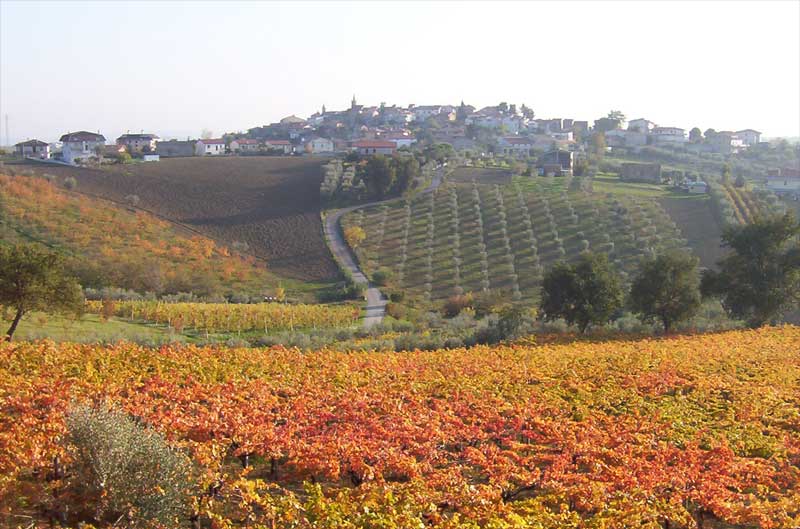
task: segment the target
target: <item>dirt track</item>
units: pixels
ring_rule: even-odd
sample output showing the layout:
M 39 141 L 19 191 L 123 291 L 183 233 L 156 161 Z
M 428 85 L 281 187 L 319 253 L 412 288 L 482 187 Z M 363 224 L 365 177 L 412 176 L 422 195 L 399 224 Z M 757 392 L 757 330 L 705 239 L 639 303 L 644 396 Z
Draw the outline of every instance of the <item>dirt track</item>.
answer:
M 281 275 L 302 280 L 327 280 L 337 276 L 337 269 L 324 242 L 320 217 L 319 185 L 322 177 L 320 167 L 325 160 L 320 158 L 294 157 L 235 157 L 205 158 L 186 158 L 165 159 L 159 162 L 112 166 L 102 170 L 38 165 L 32 166 L 37 172 L 53 174 L 62 177 L 73 176 L 79 181 L 77 190 L 124 202 L 126 196 L 135 195 L 140 199 L 139 206 L 174 221 L 192 227 L 225 244 L 245 242 L 251 253 L 267 260 L 269 268 Z

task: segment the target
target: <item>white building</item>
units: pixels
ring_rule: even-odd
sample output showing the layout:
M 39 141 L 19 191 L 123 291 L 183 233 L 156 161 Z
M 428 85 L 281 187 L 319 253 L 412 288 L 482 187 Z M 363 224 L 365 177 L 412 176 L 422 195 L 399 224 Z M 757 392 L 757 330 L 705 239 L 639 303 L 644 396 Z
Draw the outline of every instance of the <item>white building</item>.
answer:
M 654 144 L 671 144 L 673 145 L 685 143 L 687 140 L 684 129 L 676 127 L 654 127 L 651 132 Z
M 628 122 L 627 130 L 632 131 L 637 131 L 637 130 L 641 133 L 647 134 L 651 132 L 656 126 L 656 124 L 646 119 L 640 118 L 639 119 L 635 119 Z
M 212 155 L 220 155 L 225 154 L 225 143 L 223 139 L 199 139 L 195 145 L 195 154 L 199 156 Z
M 520 137 L 501 137 L 498 141 L 498 145 L 499 153 L 504 155 L 518 157 L 529 157 L 534 147 L 534 142 L 528 138 Z
M 84 160 L 98 156 L 98 152 L 102 149 L 105 144 L 105 138 L 102 134 L 83 131 L 65 134 L 59 139 L 62 143 L 62 160 L 70 164 L 74 164 L 80 160 Z
M 237 153 L 253 153 L 259 151 L 260 147 L 258 140 L 253 139 L 239 138 L 231 141 L 230 148 L 232 152 Z
M 412 113 L 414 121 L 420 122 L 424 121 L 433 116 L 439 115 L 442 111 L 442 105 L 428 105 L 426 106 L 420 106 L 411 108 L 410 111 Z
M 333 143 L 330 139 L 318 137 L 314 137 L 307 141 L 304 146 L 307 153 L 313 154 L 317 154 L 330 153 L 334 152 L 334 147 Z
M 736 136 L 742 141 L 743 145 L 748 146 L 756 145 L 760 142 L 761 132 L 751 129 L 743 129 L 745 130 L 736 131 Z
M 283 154 L 292 154 L 292 144 L 287 140 L 266 140 L 264 143 L 265 148 L 271 150 L 279 150 L 283 151 Z

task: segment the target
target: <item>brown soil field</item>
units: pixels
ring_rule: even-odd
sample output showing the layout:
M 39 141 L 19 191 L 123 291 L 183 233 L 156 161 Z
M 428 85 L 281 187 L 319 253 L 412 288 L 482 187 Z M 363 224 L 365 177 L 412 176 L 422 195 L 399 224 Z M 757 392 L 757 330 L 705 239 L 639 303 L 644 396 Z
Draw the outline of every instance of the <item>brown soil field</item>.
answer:
M 510 171 L 504 169 L 494 168 L 462 167 L 457 167 L 448 178 L 450 181 L 460 183 L 470 183 L 474 181 L 480 184 L 510 184 L 512 180 L 512 176 Z
M 726 251 L 721 245 L 721 228 L 711 209 L 710 200 L 701 198 L 683 199 L 666 197 L 659 200 L 660 203 L 680 229 L 689 246 L 693 252 L 700 260 L 700 266 L 708 268 L 716 268 L 716 262 L 724 256 Z
M 165 159 L 159 162 L 109 166 L 101 169 L 75 168 L 54 165 L 34 164 L 28 166 L 39 174 L 53 174 L 61 179 L 74 175 L 78 183 L 76 191 L 119 201 L 130 195 L 138 195 L 140 208 L 199 231 L 223 244 L 247 243 L 250 253 L 267 261 L 268 268 L 279 275 L 298 280 L 323 281 L 336 278 L 338 271 L 324 240 L 320 217 L 321 205 L 319 190 L 324 159 L 305 157 L 192 157 Z

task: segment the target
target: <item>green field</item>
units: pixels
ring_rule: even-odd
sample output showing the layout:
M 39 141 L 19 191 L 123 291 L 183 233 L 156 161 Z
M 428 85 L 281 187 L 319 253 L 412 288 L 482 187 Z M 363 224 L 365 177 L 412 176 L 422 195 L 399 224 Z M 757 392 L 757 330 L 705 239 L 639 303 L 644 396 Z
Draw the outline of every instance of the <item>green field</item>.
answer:
M 391 271 L 391 287 L 405 290 L 408 298 L 417 302 L 436 302 L 458 293 L 488 290 L 506 291 L 514 299 L 535 300 L 544 270 L 559 260 L 573 258 L 585 250 L 606 253 L 624 277 L 635 271 L 642 255 L 687 246 L 680 230 L 654 197 L 630 192 L 615 194 L 586 192 L 577 185 L 578 179 L 519 177 L 510 185 L 447 184 L 433 193 L 407 201 L 396 201 L 351 212 L 342 219 L 343 227 L 360 225 L 368 235 L 357 251 L 362 266 L 370 275 L 382 267 Z

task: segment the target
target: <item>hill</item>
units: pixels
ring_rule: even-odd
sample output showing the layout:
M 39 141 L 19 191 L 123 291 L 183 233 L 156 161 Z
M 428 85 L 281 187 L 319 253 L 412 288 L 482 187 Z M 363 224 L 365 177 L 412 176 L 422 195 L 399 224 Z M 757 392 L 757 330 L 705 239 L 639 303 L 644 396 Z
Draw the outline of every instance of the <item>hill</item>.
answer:
M 71 527 L 82 521 L 109 528 L 118 515 L 103 523 L 94 522 L 89 506 L 117 490 L 94 490 L 74 480 L 74 459 L 67 457 L 65 414 L 74 405 L 103 402 L 134 417 L 137 425 L 149 425 L 189 456 L 197 469 L 189 479 L 197 525 L 204 527 L 529 527 L 568 528 L 641 526 L 687 528 L 797 527 L 800 523 L 800 404 L 797 398 L 799 328 L 785 327 L 659 339 L 582 341 L 401 353 L 349 352 L 179 347 L 145 348 L 129 344 L 102 347 L 47 342 L 0 345 L 0 512 L 46 526 L 48 516 L 66 516 Z M 120 446 L 98 464 L 110 472 L 126 447 Z M 136 469 L 147 477 L 149 468 Z
M 159 294 L 189 292 L 204 296 L 234 295 L 259 297 L 269 293 L 277 285 L 277 281 L 260 262 L 249 256 L 242 256 L 206 237 L 182 229 L 142 211 L 131 210 L 103 200 L 70 192 L 43 178 L 0 175 L 0 224 L 2 228 L 0 243 L 37 242 L 63 252 L 85 287 L 100 287 L 109 286 Z
M 324 159 L 308 157 L 287 157 L 244 156 L 240 157 L 199 157 L 164 159 L 160 162 L 116 165 L 101 169 L 75 168 L 51 165 L 28 165 L 38 173 L 56 175 L 60 181 L 71 176 L 77 179 L 77 191 L 122 202 L 132 194 L 139 198 L 138 207 L 178 223 L 194 228 L 223 245 L 245 248 L 247 252 L 267 261 L 270 270 L 282 276 L 305 281 L 325 281 L 338 277 L 338 271 L 324 242 L 320 218 L 321 200 L 319 194 Z
M 618 270 L 626 276 L 634 272 L 642 255 L 674 248 L 687 248 L 687 240 L 656 198 L 640 193 L 597 193 L 582 189 L 580 179 L 525 177 L 515 179 L 512 185 L 447 185 L 430 194 L 417 197 L 409 201 L 397 201 L 357 210 L 346 215 L 342 221 L 343 227 L 362 226 L 367 237 L 357 250 L 362 267 L 372 274 L 384 267 L 391 272 L 393 286 L 407 290 L 408 295 L 419 300 L 439 301 L 455 294 L 488 289 L 506 291 L 516 299 L 535 300 L 544 270 L 558 260 L 571 258 L 586 250 L 608 253 Z

